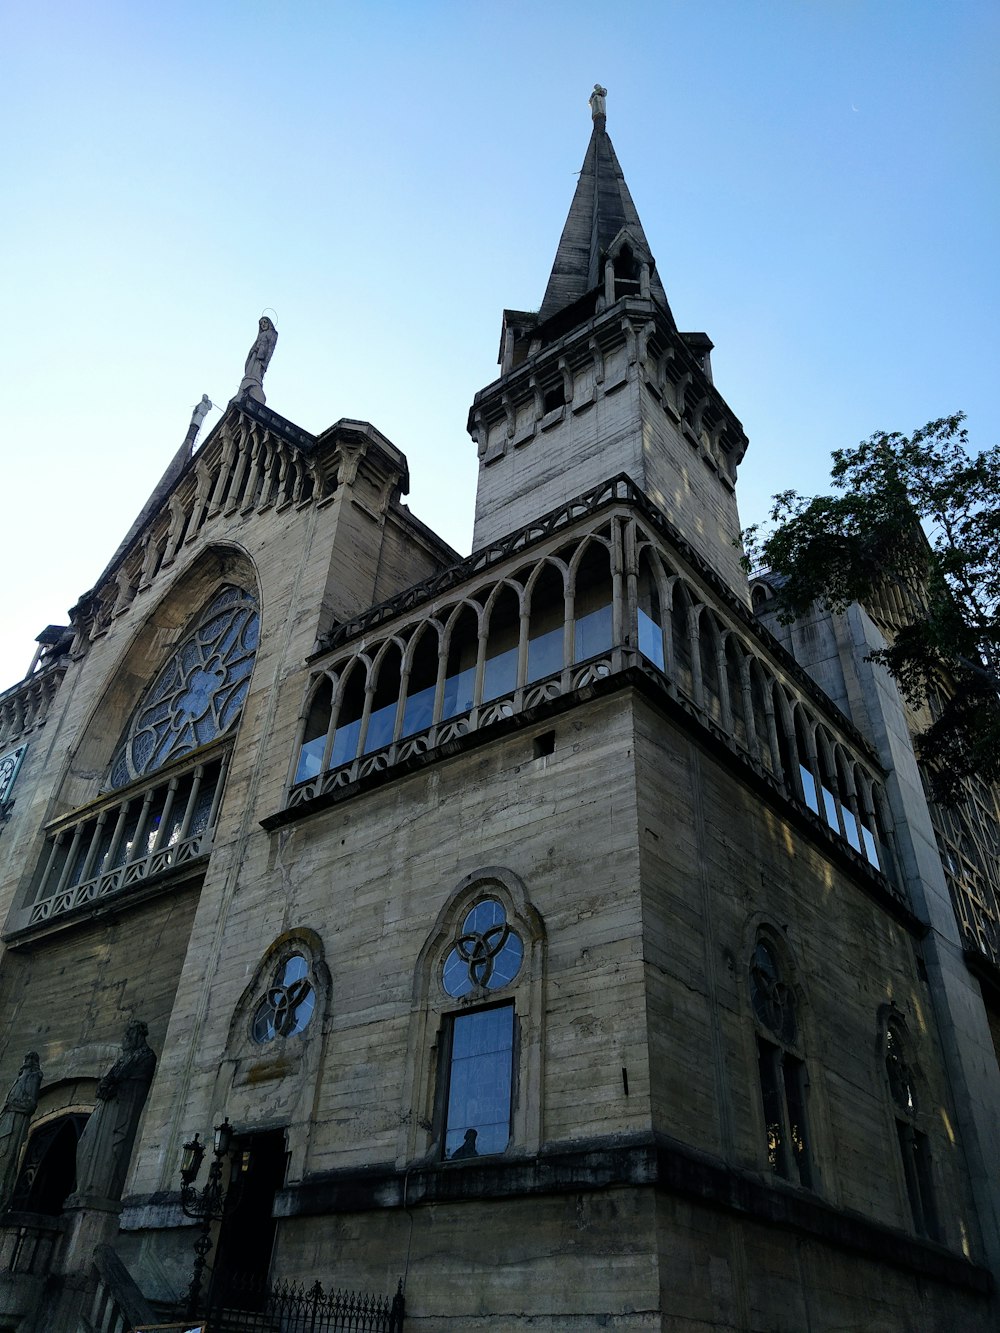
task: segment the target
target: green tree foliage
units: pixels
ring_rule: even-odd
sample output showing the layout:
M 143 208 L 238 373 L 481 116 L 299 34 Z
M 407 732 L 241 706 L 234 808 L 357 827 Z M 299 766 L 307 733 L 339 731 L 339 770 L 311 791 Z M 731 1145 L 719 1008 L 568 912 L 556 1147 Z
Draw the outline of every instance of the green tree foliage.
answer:
M 871 655 L 891 672 L 909 703 L 931 720 L 918 738 L 918 751 L 940 800 L 959 801 L 964 777 L 973 776 L 1000 783 L 1000 448 L 971 453 L 961 414 L 933 421 L 909 436 L 879 432 L 855 448 L 835 451 L 831 476 L 837 494 L 805 497 L 789 490 L 774 497 L 768 529 L 751 528 L 744 534 L 748 568 L 775 573 L 779 617 L 788 624 L 816 602 L 835 612 L 858 600 L 887 628 L 887 646 Z

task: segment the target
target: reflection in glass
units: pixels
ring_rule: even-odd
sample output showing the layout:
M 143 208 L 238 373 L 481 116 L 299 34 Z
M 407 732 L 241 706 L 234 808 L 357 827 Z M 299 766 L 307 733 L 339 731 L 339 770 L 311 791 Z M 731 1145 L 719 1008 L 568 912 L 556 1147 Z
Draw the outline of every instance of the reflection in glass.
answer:
M 469 711 L 473 706 L 476 671 L 473 666 L 447 677 L 444 684 L 444 693 L 442 715 L 442 721 Z
M 518 653 L 517 647 L 513 647 L 486 660 L 485 665 L 483 696 L 484 703 L 508 693 L 513 692 L 516 686 Z
M 444 1157 L 453 1160 L 504 1152 L 510 1137 L 514 1009 L 511 1004 L 457 1016 L 452 1021 L 450 1071 L 445 1130 Z
M 805 803 L 818 815 L 819 809 L 816 788 L 816 783 L 812 773 L 808 768 L 800 764 L 799 769 Z
M 561 671 L 563 664 L 563 645 L 564 633 L 562 625 L 534 638 L 529 639 L 526 682 L 531 683 Z
M 612 646 L 612 606 L 608 604 L 576 620 L 575 629 L 575 660 L 579 662 L 609 651 Z
M 646 612 L 639 608 L 638 614 L 639 624 L 639 649 L 644 656 L 661 670 L 665 670 L 662 629 Z

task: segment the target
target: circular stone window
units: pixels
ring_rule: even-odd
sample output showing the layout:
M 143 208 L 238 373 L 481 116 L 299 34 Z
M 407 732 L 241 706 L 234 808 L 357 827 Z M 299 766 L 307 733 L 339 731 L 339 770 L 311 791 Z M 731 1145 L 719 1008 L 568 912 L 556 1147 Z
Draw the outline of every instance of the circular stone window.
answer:
M 516 977 L 523 959 L 523 947 L 521 939 L 509 926 L 503 906 L 497 900 L 485 899 L 475 905 L 466 917 L 459 936 L 445 959 L 442 977 L 443 986 L 448 995 L 459 998 L 477 989 L 495 990 L 504 987 Z
M 284 961 L 275 973 L 271 985 L 255 1010 L 252 1022 L 252 1037 L 255 1042 L 263 1044 L 279 1037 L 291 1037 L 303 1031 L 310 1021 L 315 1008 L 315 991 L 309 979 L 309 968 L 306 958 L 297 952 Z

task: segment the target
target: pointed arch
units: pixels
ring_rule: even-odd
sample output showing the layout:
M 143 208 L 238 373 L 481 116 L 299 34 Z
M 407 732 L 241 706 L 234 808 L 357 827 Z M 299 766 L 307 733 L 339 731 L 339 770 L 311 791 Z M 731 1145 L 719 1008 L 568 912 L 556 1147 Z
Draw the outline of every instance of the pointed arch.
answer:
M 573 659 L 577 663 L 610 651 L 613 640 L 613 615 L 614 589 L 611 545 L 607 538 L 595 533 L 587 535 L 577 546 L 569 565 L 569 600 L 572 608 L 573 640 Z
M 335 723 L 328 767 L 336 768 L 353 760 L 358 753 L 365 708 L 370 662 L 366 654 L 358 654 L 347 664 L 342 672 L 335 698 L 334 713 Z
M 749 654 L 747 660 L 747 671 L 749 683 L 753 734 L 756 740 L 756 754 L 762 765 L 773 775 L 780 770 L 780 759 L 777 752 L 773 694 L 773 681 L 755 654 Z
M 532 1153 L 542 1141 L 541 1071 L 545 1012 L 545 928 L 521 878 L 505 867 L 485 866 L 465 876 L 449 893 L 418 955 L 415 966 L 404 1102 L 418 1110 L 401 1129 L 400 1155 L 406 1162 L 437 1157 L 456 1161 L 511 1151 Z M 490 1038 L 477 1048 L 491 1053 L 474 1071 L 479 1089 L 474 1113 L 455 1095 L 457 1064 L 476 1048 L 481 1026 Z M 504 958 L 500 972 L 488 976 L 488 961 Z M 506 942 L 514 936 L 518 945 L 512 951 Z
M 723 649 L 721 634 L 718 622 L 711 609 L 702 604 L 695 609 L 693 620 L 700 666 L 701 694 L 700 704 L 705 711 L 719 726 L 723 724 L 723 702 L 724 680 L 722 659 Z
M 442 625 L 433 617 L 418 625 L 410 637 L 403 660 L 403 705 L 401 714 L 399 734 L 401 738 L 409 737 L 429 728 L 433 724 L 439 671 L 442 665 Z
M 752 718 L 748 718 L 749 704 L 749 678 L 747 672 L 747 656 L 744 644 L 734 631 L 728 629 L 723 636 L 723 654 L 724 714 L 728 705 L 728 725 L 737 742 L 745 749 L 751 750 Z
M 536 565 L 525 585 L 525 613 L 527 617 L 526 642 L 527 649 L 523 683 L 532 683 L 561 671 L 564 665 L 565 631 L 567 620 L 568 574 L 566 565 L 561 561 L 545 558 Z
M 694 602 L 686 583 L 680 576 L 675 576 L 670 583 L 670 640 L 671 656 L 674 666 L 674 678 L 676 685 L 691 698 L 697 697 L 695 658 L 693 639 L 693 616 Z
M 366 693 L 366 722 L 363 728 L 362 753 L 368 754 L 390 745 L 394 739 L 401 689 L 403 655 L 406 647 L 405 641 L 397 636 L 391 636 L 381 643 L 374 655 Z
M 517 685 L 519 656 L 524 608 L 524 590 L 513 579 L 503 579 L 494 586 L 485 602 L 484 611 L 485 625 L 482 688 L 477 702 L 487 702 L 513 692 Z
M 483 637 L 484 611 L 480 604 L 470 599 L 464 599 L 451 609 L 445 622 L 440 665 L 441 675 L 439 688 L 441 693 L 440 720 L 443 721 L 470 711 L 474 707 L 479 649 Z
M 887 1105 L 891 1114 L 901 1174 L 913 1229 L 917 1234 L 935 1241 L 942 1239 L 937 1207 L 933 1165 L 928 1132 L 928 1120 L 923 1107 L 923 1079 L 915 1059 L 916 1045 L 902 1013 L 891 1004 L 880 1008 L 878 1024 L 878 1052 L 880 1057 Z
M 323 771 L 326 754 L 327 739 L 332 721 L 335 680 L 329 673 L 324 672 L 312 685 L 309 691 L 301 722 L 296 763 L 293 778 L 293 785 L 306 781 Z
M 773 1173 L 809 1188 L 815 1185 L 816 1167 L 812 1148 L 805 1057 L 801 1016 L 803 993 L 791 951 L 783 933 L 768 922 L 762 920 L 754 931 L 747 966 L 747 992 L 755 1033 L 762 1129 L 761 1140 L 767 1165 Z

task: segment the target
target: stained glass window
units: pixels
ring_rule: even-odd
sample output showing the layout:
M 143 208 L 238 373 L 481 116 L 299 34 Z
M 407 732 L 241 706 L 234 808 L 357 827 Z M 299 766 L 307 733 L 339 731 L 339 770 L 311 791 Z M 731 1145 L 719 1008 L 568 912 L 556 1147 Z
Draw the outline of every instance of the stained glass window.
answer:
M 265 995 L 258 1005 L 252 1021 L 252 1035 L 255 1042 L 264 1044 L 278 1037 L 291 1037 L 303 1031 L 309 1022 L 315 1009 L 315 991 L 309 979 L 308 961 L 300 954 L 292 954 L 277 970 Z
M 113 789 L 120 787 L 223 735 L 237 721 L 247 694 L 259 638 L 259 610 L 254 596 L 230 584 L 221 588 L 145 694 L 114 756 L 109 780 Z
M 468 994 L 478 987 L 486 990 L 499 989 L 512 981 L 519 971 L 523 956 L 523 946 L 520 938 L 509 926 L 503 906 L 495 899 L 484 899 L 475 905 L 465 918 L 460 935 L 445 959 L 442 980 L 445 991 L 456 999 Z

